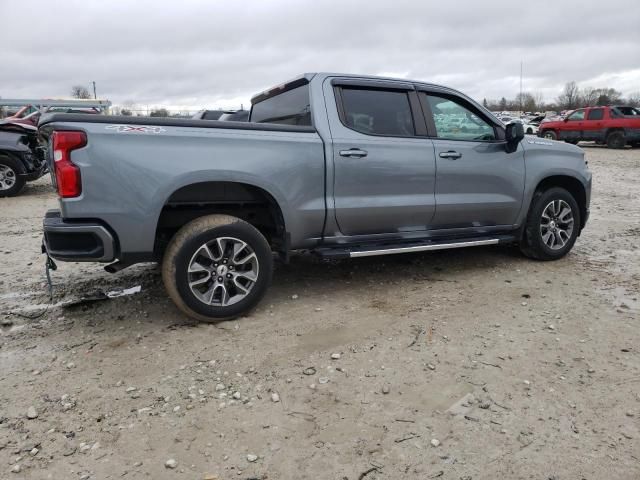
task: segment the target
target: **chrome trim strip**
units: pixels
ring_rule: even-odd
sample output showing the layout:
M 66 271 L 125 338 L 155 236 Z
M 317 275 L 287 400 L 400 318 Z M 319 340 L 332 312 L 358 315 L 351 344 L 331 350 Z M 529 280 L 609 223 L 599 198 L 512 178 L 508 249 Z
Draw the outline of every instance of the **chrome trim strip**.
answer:
M 371 256 L 394 254 L 415 252 L 450 249 L 467 247 L 499 244 L 499 239 L 488 239 L 486 240 L 480 240 L 464 242 L 424 245 L 375 250 L 354 252 L 350 252 L 350 258 Z

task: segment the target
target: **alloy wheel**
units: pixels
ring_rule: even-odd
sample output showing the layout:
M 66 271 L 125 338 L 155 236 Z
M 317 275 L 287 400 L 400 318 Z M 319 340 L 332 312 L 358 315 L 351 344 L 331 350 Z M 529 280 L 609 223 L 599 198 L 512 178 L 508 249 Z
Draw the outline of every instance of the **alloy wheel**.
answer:
M 188 268 L 188 282 L 190 290 L 196 298 L 207 305 L 228 307 L 246 298 L 255 285 L 259 274 L 259 263 L 256 253 L 245 241 L 232 237 L 220 237 L 212 240 L 199 247 L 191 258 Z
M 14 186 L 16 182 L 16 174 L 14 170 L 8 166 L 0 164 L 0 190 L 8 190 Z
M 574 227 L 574 221 L 573 212 L 568 203 L 563 200 L 552 200 L 544 209 L 541 216 L 540 231 L 544 244 L 552 250 L 559 250 L 563 248 L 571 238 Z

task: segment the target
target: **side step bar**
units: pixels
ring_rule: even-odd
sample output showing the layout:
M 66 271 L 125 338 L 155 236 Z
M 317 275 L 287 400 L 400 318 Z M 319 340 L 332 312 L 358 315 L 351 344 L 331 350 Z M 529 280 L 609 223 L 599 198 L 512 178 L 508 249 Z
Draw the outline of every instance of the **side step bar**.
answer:
M 366 246 L 357 246 L 351 247 L 342 245 L 333 248 L 325 247 L 313 251 L 324 258 L 352 258 L 406 253 L 452 249 L 478 246 L 495 245 L 505 243 L 511 243 L 515 241 L 517 237 L 510 235 L 498 235 L 500 236 L 478 238 L 460 239 L 441 241 L 408 242 L 391 244 L 378 244 Z

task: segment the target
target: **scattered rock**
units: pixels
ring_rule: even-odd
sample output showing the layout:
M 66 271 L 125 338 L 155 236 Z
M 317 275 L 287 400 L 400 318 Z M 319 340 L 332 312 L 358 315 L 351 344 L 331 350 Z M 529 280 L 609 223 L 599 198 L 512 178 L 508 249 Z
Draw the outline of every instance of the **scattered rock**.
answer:
M 237 400 L 241 399 L 241 395 L 240 392 L 237 391 L 233 393 L 232 397 Z M 273 396 L 272 397 L 273 399 Z
M 390 393 L 390 387 L 387 385 L 383 385 L 382 389 L 382 393 L 385 394 L 385 395 Z
M 435 370 L 436 369 L 435 365 L 431 364 L 427 364 L 427 368 L 431 370 Z
M 135 387 L 131 386 L 126 389 L 126 393 L 130 393 L 135 391 L 138 389 Z
M 27 411 L 26 415 L 28 419 L 34 419 L 38 417 L 38 413 L 35 408 L 36 407 L 30 406 Z
M 250 462 L 252 463 L 257 461 L 258 460 L 258 456 L 254 454 L 248 454 L 246 458 L 248 462 Z
M 333 360 L 337 360 L 341 358 L 341 354 L 339 353 L 335 353 L 331 354 L 331 359 Z
M 20 473 L 21 471 L 21 466 L 18 464 L 17 464 L 12 467 L 11 472 L 16 473 Z
M 329 382 L 329 378 L 327 377 L 319 377 L 318 379 L 318 383 L 323 384 L 325 384 Z
M 303 370 L 303 374 L 306 375 L 314 375 L 316 374 L 316 370 L 315 367 L 308 367 Z
M 440 446 L 440 442 L 441 443 L 438 439 L 433 438 L 435 439 L 432 439 L 430 443 L 431 443 L 432 447 L 436 447 Z
M 273 392 L 271 395 L 271 398 L 272 402 L 280 402 L 280 397 L 278 393 L 277 392 Z
M 0 320 L 0 325 L 4 327 L 10 327 L 14 325 L 14 323 L 11 319 L 7 318 L 2 318 L 4 319 Z
M 178 463 L 176 460 L 171 458 L 172 459 L 168 459 L 165 463 L 165 468 L 171 469 L 175 469 L 177 467 Z

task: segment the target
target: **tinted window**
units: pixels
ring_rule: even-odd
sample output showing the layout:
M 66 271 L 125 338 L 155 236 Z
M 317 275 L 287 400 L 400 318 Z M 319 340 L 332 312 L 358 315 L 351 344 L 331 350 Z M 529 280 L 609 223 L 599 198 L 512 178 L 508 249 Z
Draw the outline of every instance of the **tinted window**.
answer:
M 213 110 L 209 111 L 205 111 L 202 116 L 202 119 L 207 120 L 218 120 L 219 118 L 223 113 L 223 111 Z
M 603 116 L 604 110 L 602 109 L 591 109 L 588 114 L 588 120 L 599 120 L 603 119 L 604 114 Z
M 450 99 L 433 95 L 428 95 L 427 97 L 434 119 L 436 129 L 437 137 L 446 139 L 474 141 L 492 141 L 496 139 L 495 132 L 493 125 L 489 123 L 472 111 L 464 106 Z
M 584 120 L 585 112 L 584 110 L 580 110 L 572 113 L 568 118 L 569 121 L 577 121 Z
M 308 126 L 312 126 L 309 93 L 309 86 L 306 84 L 299 87 L 284 92 L 261 101 L 253 105 L 250 118 L 250 122 Z
M 344 112 L 344 123 L 350 128 L 366 134 L 398 136 L 411 136 L 415 134 L 408 96 L 406 92 L 368 89 L 342 88 L 342 100 Z
M 611 111 L 621 116 L 625 116 L 636 115 L 640 114 L 637 109 L 632 108 L 634 107 L 612 107 Z

